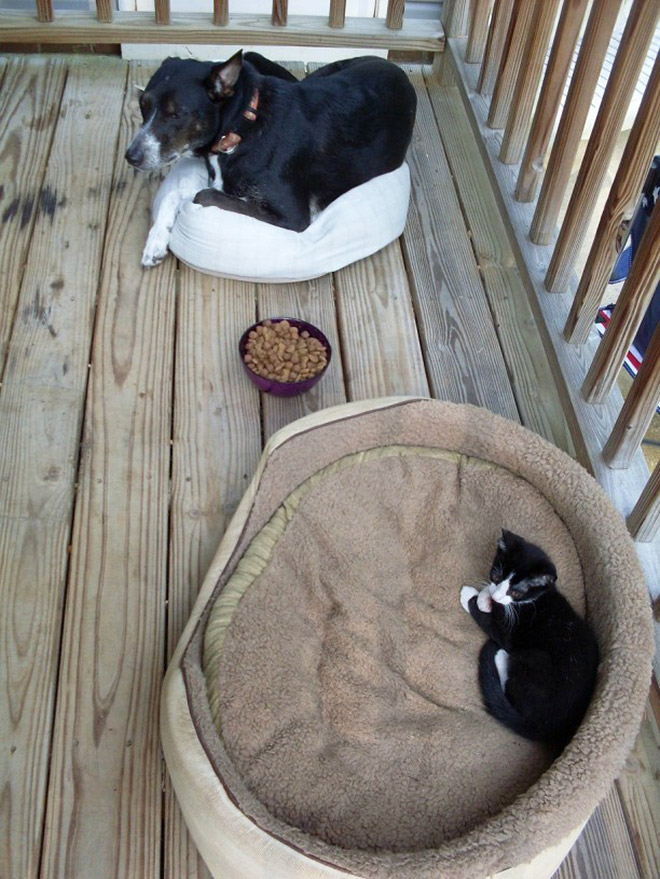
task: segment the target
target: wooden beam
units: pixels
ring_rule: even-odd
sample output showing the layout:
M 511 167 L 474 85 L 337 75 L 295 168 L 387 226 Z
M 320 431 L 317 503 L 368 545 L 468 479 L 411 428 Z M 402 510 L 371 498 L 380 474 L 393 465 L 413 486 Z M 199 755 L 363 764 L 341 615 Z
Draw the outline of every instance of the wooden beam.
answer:
M 345 25 L 345 16 L 346 0 L 331 0 L 328 23 L 330 27 L 337 28 L 343 28 Z
M 603 451 L 603 458 L 611 468 L 626 469 L 630 464 L 633 456 L 644 437 L 660 400 L 660 324 L 655 330 L 651 341 L 648 346 L 638 373 L 626 397 L 618 419 Z
M 405 8 L 405 0 L 388 0 L 386 16 L 386 26 L 391 29 L 398 30 L 402 27 Z
M 582 388 L 583 396 L 591 403 L 601 403 L 612 389 L 621 366 L 660 280 L 660 205 L 656 205 L 653 214 L 640 243 L 628 277 L 621 291 L 606 332 L 597 350 Z
M 486 44 L 484 60 L 481 68 L 477 87 L 480 94 L 485 95 L 491 95 L 494 88 L 500 64 L 508 30 L 514 0 L 495 0 Z
M 442 20 L 446 35 L 459 37 L 466 36 L 467 32 L 469 13 L 469 0 L 444 0 L 442 16 Z
M 169 0 L 155 0 L 155 20 L 157 25 L 169 25 L 171 20 L 170 5 Z
M 651 41 L 653 37 L 660 12 L 660 0 L 635 0 L 630 12 L 586 151 L 584 155 L 545 281 L 547 290 L 554 292 L 565 290 L 575 265 L 605 175 Z
M 53 21 L 53 11 L 52 0 L 36 0 L 36 5 L 37 19 L 41 22 L 49 22 Z
M 213 7 L 213 23 L 214 25 L 223 27 L 227 25 L 229 20 L 229 0 L 214 0 Z
M 272 0 L 272 9 L 271 22 L 274 27 L 284 27 L 287 25 L 288 9 L 288 0 Z
M 96 0 L 97 18 L 99 22 L 108 23 L 112 21 L 113 17 L 114 5 L 112 0 Z
M 565 0 L 553 43 L 530 134 L 522 161 L 514 197 L 523 202 L 532 202 L 536 196 L 538 187 L 543 174 L 543 168 L 554 125 L 574 51 L 589 0 Z
M 560 0 L 546 0 L 535 5 L 513 97 L 500 153 L 500 160 L 508 164 L 516 164 L 520 159 L 527 136 L 534 105 L 543 71 L 543 66 Z
M 633 537 L 639 542 L 651 542 L 657 535 L 660 530 L 660 465 L 656 465 L 647 485 L 627 520 L 628 527 Z
M 550 156 L 530 230 L 531 240 L 536 244 L 548 245 L 553 241 L 563 198 L 566 190 L 594 91 L 622 0 L 602 0 L 598 3 L 594 3 L 582 41 L 580 52 L 574 69 L 568 94 Z
M 492 5 L 492 0 L 474 0 L 474 4 L 470 22 L 467 48 L 466 55 L 466 60 L 471 63 L 477 63 L 482 61 L 484 54 L 488 33 L 488 27 Z
M 152 13 L 116 13 L 112 23 L 102 24 L 90 15 L 63 12 L 58 14 L 52 23 L 44 24 L 22 13 L 2 12 L 0 16 L 0 42 L 53 44 L 58 43 L 126 43 L 207 44 L 211 42 L 220 45 L 227 44 L 336 47 L 345 48 L 377 48 L 405 51 L 440 52 L 444 47 L 444 31 L 438 21 L 405 19 L 401 30 L 390 30 L 382 20 L 373 18 L 348 18 L 344 29 L 329 28 L 327 16 L 289 16 L 287 28 L 273 27 L 269 15 L 232 15 L 226 27 L 212 28 L 209 14 L 171 15 L 171 25 L 164 27 L 156 24 Z
M 498 129 L 504 128 L 507 120 L 514 93 L 515 86 L 521 66 L 523 54 L 536 5 L 535 0 L 515 0 L 504 47 L 502 58 L 488 115 L 488 123 L 491 128 Z
M 627 233 L 628 227 L 639 201 L 641 191 L 660 139 L 660 53 L 656 59 L 644 96 L 628 139 L 597 230 L 564 331 L 567 340 L 575 344 L 585 342 L 591 329 L 603 295 Z

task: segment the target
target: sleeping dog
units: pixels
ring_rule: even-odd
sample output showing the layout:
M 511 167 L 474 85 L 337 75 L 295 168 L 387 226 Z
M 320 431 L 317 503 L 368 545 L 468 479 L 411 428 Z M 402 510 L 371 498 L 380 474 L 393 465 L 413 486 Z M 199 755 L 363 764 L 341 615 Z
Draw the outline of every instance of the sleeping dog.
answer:
M 408 78 L 397 66 L 381 58 L 365 56 L 326 65 L 299 82 L 287 70 L 255 53 L 238 53 L 224 63 L 167 58 L 139 96 L 143 124 L 126 152 L 126 160 L 138 170 L 156 170 L 188 155 L 206 159 L 210 188 L 199 192 L 179 193 L 176 199 L 164 200 L 155 219 L 141 260 L 144 267 L 154 266 L 163 259 L 181 198 L 193 198 L 196 203 L 241 213 L 298 232 L 306 229 L 314 215 L 351 188 L 401 166 L 412 135 L 417 99 Z

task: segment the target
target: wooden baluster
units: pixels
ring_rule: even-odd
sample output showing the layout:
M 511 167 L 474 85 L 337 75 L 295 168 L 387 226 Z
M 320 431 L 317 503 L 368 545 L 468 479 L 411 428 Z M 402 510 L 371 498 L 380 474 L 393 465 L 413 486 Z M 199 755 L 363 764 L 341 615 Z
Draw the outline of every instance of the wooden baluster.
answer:
M 170 25 L 170 4 L 169 0 L 155 0 L 155 19 L 157 24 Z
M 36 11 L 38 20 L 42 22 L 49 22 L 53 21 L 53 11 L 52 0 L 36 0 Z
M 527 135 L 537 93 L 543 70 L 543 64 L 554 25 L 560 0 L 544 0 L 544 2 L 535 4 L 509 115 L 500 151 L 500 160 L 506 164 L 516 164 L 520 159 Z
M 335 28 L 343 28 L 345 25 L 345 14 L 346 0 L 331 0 L 329 15 L 329 26 Z
M 624 359 L 660 280 L 660 203 L 655 208 L 635 255 L 629 275 L 621 291 L 606 332 L 597 350 L 581 391 L 587 400 L 594 403 L 602 402 L 613 386 Z
M 523 158 L 515 192 L 516 200 L 523 202 L 530 202 L 534 200 L 542 175 L 545 158 L 569 69 L 582 23 L 589 0 L 565 0 L 553 43 L 530 134 Z
M 481 69 L 477 87 L 480 94 L 487 96 L 492 94 L 500 65 L 508 31 L 511 14 L 513 7 L 513 0 L 495 0 L 487 39 L 484 59 Z
M 113 18 L 113 4 L 112 0 L 96 0 L 97 18 L 99 22 L 108 23 L 112 22 Z
M 573 164 L 610 38 L 622 0 L 603 0 L 593 5 L 571 81 L 569 91 L 551 153 L 530 231 L 532 242 L 539 244 L 548 244 L 552 242 L 563 198 L 571 173 Z
M 638 373 L 626 397 L 621 411 L 603 451 L 603 458 L 612 469 L 624 469 L 630 466 L 633 457 L 645 435 L 660 400 L 660 325 L 655 328 L 652 339 L 647 348 Z
M 545 286 L 551 292 L 562 292 L 567 289 L 602 183 L 635 88 L 654 32 L 660 10 L 660 0 L 635 0 L 628 18 L 588 145 L 576 181 L 545 280 Z
M 467 31 L 469 11 L 469 0 L 444 0 L 442 15 L 442 23 L 447 37 L 462 37 L 467 36 Z
M 386 19 L 386 25 L 389 29 L 398 30 L 402 28 L 405 8 L 405 0 L 388 0 Z
M 515 86 L 521 66 L 522 57 L 534 11 L 536 6 L 536 0 L 514 0 L 514 4 L 500 66 L 489 110 L 488 125 L 495 129 L 504 128 L 508 117 Z
M 627 523 L 630 533 L 638 542 L 651 542 L 656 536 L 660 528 L 660 465 L 656 465 L 650 478 L 637 503 L 628 518 Z
M 488 26 L 492 5 L 492 0 L 474 0 L 474 4 L 469 29 L 468 41 L 466 51 L 466 60 L 471 63 L 481 62 L 483 58 L 488 34 Z
M 626 238 L 625 233 L 639 201 L 639 196 L 660 139 L 660 53 L 658 55 L 641 104 L 629 136 L 596 233 L 564 331 L 567 340 L 575 344 L 584 343 L 587 339 L 620 250 L 619 243 Z
M 229 19 L 229 4 L 228 0 L 214 0 L 213 23 L 217 26 L 227 26 Z
M 271 22 L 273 26 L 286 26 L 288 14 L 288 0 L 273 0 L 272 5 L 272 13 Z

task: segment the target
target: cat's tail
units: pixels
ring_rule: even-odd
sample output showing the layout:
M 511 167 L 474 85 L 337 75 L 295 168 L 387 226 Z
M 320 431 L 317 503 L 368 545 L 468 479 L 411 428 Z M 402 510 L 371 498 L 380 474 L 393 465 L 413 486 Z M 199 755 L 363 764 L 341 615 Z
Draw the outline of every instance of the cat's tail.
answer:
M 501 648 L 493 640 L 488 640 L 484 645 L 481 651 L 479 661 L 479 681 L 485 706 L 489 713 L 504 725 L 516 733 L 526 738 L 533 739 L 539 739 L 538 731 L 532 728 L 521 714 L 514 707 L 509 701 L 504 693 L 495 660 L 495 656 Z

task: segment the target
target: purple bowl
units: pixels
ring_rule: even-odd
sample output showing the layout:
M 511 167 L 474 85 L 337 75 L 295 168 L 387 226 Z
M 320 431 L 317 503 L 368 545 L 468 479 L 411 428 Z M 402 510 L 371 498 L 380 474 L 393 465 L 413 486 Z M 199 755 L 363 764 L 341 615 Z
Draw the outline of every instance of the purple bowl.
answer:
M 257 374 L 251 370 L 244 360 L 249 333 L 262 324 L 267 318 L 252 325 L 243 333 L 238 345 L 239 353 L 244 370 L 255 386 L 261 391 L 278 396 L 287 397 L 296 396 L 306 392 L 316 385 L 325 373 L 330 363 L 332 352 L 331 347 L 325 335 L 315 326 L 305 321 L 289 317 L 270 318 L 271 323 L 277 323 L 286 320 L 300 332 L 306 330 L 310 336 L 319 340 L 326 350 L 327 354 L 327 362 L 325 367 L 316 375 L 307 379 L 296 382 L 281 382 L 268 379 Z

